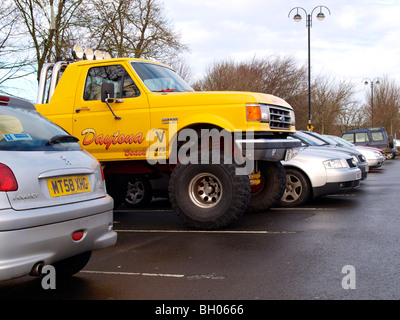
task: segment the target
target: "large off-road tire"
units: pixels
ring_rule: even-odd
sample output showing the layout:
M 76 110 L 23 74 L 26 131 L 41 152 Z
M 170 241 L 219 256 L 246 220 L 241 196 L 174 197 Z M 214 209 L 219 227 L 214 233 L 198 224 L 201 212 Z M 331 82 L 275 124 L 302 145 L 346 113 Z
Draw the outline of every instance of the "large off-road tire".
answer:
M 219 164 L 201 164 L 185 164 L 179 163 L 172 173 L 169 186 L 169 195 L 172 206 L 182 221 L 188 226 L 192 228 L 209 230 L 223 228 L 235 223 L 243 214 L 247 207 L 250 195 L 250 183 L 247 175 L 236 175 L 237 164 L 224 164 L 222 155 Z
M 247 212 L 257 212 L 268 211 L 272 207 L 278 204 L 282 196 L 285 189 L 286 183 L 285 170 L 280 162 L 276 162 L 258 161 L 258 169 L 261 176 L 260 179 L 261 180 L 260 185 L 252 186 L 251 191 L 251 195 L 249 204 Z
M 309 181 L 307 177 L 303 173 L 296 169 L 288 168 L 286 171 L 286 188 L 284 193 L 280 201 L 280 205 L 284 207 L 294 207 L 303 204 L 309 200 L 311 193 L 311 186 Z

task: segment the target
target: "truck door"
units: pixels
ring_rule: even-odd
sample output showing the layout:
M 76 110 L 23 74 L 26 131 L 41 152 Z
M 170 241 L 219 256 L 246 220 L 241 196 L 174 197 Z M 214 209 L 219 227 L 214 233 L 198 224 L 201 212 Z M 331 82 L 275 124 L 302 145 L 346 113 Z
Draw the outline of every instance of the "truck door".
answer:
M 125 69 L 122 65 L 103 65 L 90 67 L 81 79 L 80 87 L 82 91 L 77 93 L 74 110 L 73 135 L 79 138 L 82 146 L 99 160 L 104 161 L 130 159 L 146 159 L 146 152 L 148 145 L 146 134 L 150 127 L 149 109 L 146 94 L 141 92 Z M 101 89 L 102 83 L 112 83 L 114 87 L 114 97 L 120 101 L 110 103 L 110 106 L 117 117 L 115 117 L 105 102 L 101 102 Z

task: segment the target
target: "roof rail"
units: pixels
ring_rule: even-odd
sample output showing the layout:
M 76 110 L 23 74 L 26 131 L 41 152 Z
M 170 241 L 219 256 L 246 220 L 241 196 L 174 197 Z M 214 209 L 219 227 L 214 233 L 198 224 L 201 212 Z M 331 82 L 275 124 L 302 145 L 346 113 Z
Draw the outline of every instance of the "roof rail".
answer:
M 37 104 L 41 104 L 49 102 L 54 92 L 57 83 L 59 78 L 60 71 L 68 65 L 68 61 L 61 61 L 54 63 L 47 63 L 43 66 L 40 74 L 38 91 Z M 51 71 L 51 75 L 49 87 L 46 86 L 49 75 Z M 48 94 L 47 101 L 45 101 L 45 94 L 48 90 Z

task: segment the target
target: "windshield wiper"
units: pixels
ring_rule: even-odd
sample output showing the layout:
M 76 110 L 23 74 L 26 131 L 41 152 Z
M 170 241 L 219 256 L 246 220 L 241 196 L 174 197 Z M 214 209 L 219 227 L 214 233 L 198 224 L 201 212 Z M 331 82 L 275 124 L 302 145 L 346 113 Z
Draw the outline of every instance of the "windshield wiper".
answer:
M 158 90 L 155 92 L 170 92 L 178 90 L 176 88 L 172 88 L 170 89 L 164 89 Z
M 79 139 L 71 135 L 55 135 L 57 136 L 53 136 L 46 144 L 46 146 L 55 145 L 53 144 L 62 143 L 67 143 L 78 142 L 79 140 Z

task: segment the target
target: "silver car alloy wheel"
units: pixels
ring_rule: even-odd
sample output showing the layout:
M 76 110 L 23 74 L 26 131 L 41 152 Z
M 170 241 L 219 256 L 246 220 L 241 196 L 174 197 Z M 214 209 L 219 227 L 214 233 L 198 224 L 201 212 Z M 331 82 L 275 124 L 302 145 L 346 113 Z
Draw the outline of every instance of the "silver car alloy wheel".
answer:
M 287 174 L 286 177 L 287 181 L 286 184 L 286 188 L 283 195 L 282 200 L 286 202 L 293 202 L 297 200 L 302 194 L 303 190 L 303 186 L 301 182 L 297 176 L 292 174 Z

